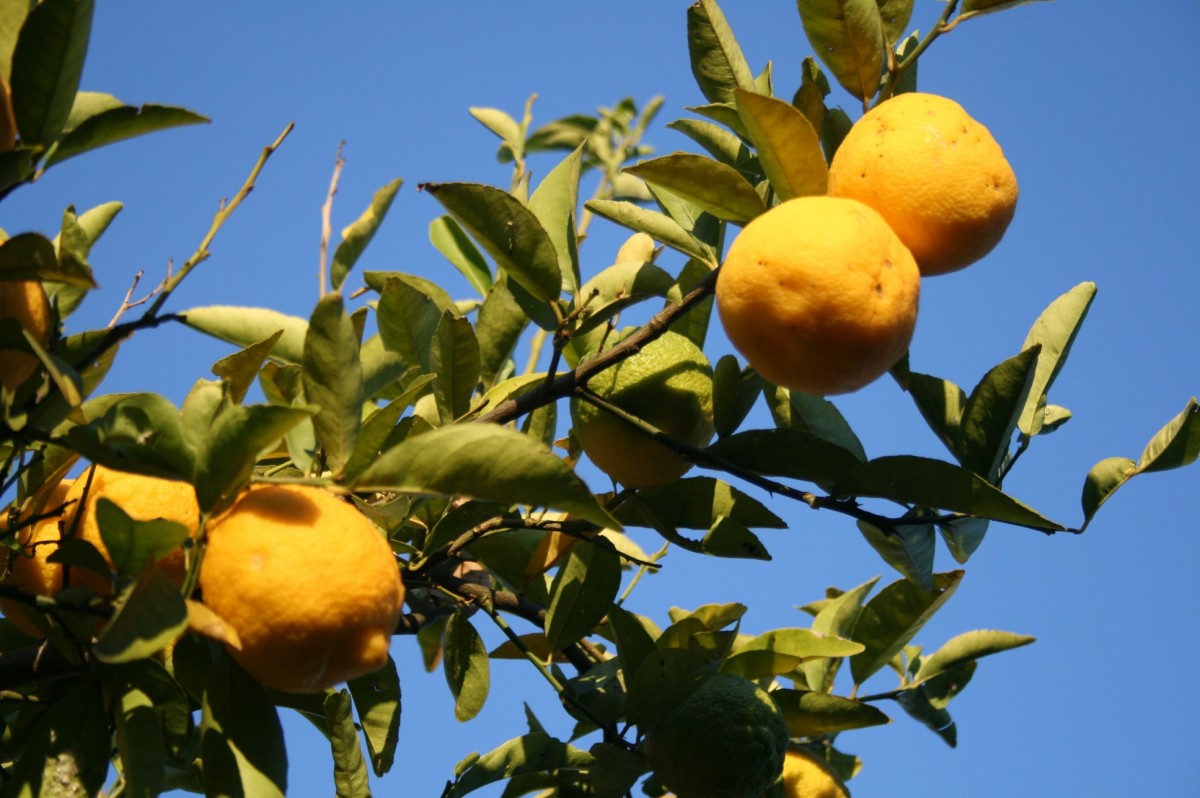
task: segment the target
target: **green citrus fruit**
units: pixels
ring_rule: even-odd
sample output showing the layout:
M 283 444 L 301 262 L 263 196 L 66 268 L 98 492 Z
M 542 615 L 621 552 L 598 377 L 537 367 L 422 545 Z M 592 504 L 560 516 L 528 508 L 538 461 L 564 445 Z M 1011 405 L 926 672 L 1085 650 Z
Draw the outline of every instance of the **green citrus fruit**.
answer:
M 712 368 L 700 348 L 683 335 L 668 332 L 644 347 L 641 351 L 594 376 L 587 385 L 591 391 L 630 414 L 645 421 L 675 439 L 694 447 L 704 447 L 714 435 L 712 416 Z M 677 479 L 690 469 L 691 463 L 616 415 L 578 398 L 573 398 L 571 404 L 572 421 L 575 435 L 584 451 L 596 466 L 626 488 L 647 488 L 665 484 Z
M 781 713 L 769 695 L 749 680 L 731 674 L 717 673 L 645 734 L 644 745 L 647 760 L 659 781 L 680 798 L 760 798 L 780 776 L 783 770 L 789 732 Z

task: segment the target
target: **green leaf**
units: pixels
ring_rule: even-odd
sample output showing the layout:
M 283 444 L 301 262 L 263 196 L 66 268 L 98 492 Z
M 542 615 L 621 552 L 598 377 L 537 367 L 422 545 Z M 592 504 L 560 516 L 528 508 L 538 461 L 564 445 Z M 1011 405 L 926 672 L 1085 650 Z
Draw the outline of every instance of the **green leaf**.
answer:
M 99 661 L 111 664 L 142 659 L 162 650 L 167 644 L 174 641 L 187 628 L 187 607 L 177 585 L 158 568 L 149 563 L 143 570 L 109 623 L 105 627 L 93 647 L 93 651 Z
M 686 698 L 715 670 L 715 665 L 706 654 L 694 648 L 664 648 L 660 645 L 658 649 L 646 655 L 631 677 L 627 676 L 627 720 L 642 727 L 649 727 Z
M 352 702 L 349 690 L 343 689 L 335 692 L 331 691 L 325 696 L 324 703 L 325 717 L 328 727 L 334 765 L 334 783 L 337 798 L 367 798 L 371 795 L 368 774 L 351 711 Z
M 872 705 L 846 698 L 813 691 L 782 689 L 770 692 L 772 697 L 781 710 L 792 737 L 812 737 L 886 724 L 891 721 L 887 716 Z
M 909 455 L 898 455 L 878 458 L 856 466 L 839 477 L 833 491 L 834 495 L 841 498 L 866 496 L 889 499 L 897 502 L 941 509 L 1045 531 L 1064 531 L 1065 527 L 1048 519 L 999 490 L 974 473 L 944 461 Z
M 667 124 L 668 128 L 679 131 L 701 146 L 717 160 L 747 175 L 763 175 L 762 167 L 755 155 L 738 136 L 715 124 L 703 120 L 681 119 Z
M 656 650 L 654 639 L 645 622 L 640 617 L 614 604 L 609 610 L 607 618 L 613 641 L 616 645 L 622 671 L 626 680 L 630 679 L 645 658 Z
M 867 457 L 862 444 L 844 417 L 834 404 L 825 398 L 788 390 L 777 386 L 768 386 L 765 390 L 769 408 L 776 426 L 801 430 L 850 452 L 858 460 L 865 461 Z
M 89 272 L 81 268 L 72 268 L 70 263 L 61 264 L 53 244 L 42 235 L 35 233 L 22 233 L 0 243 L 0 278 L 7 280 L 42 280 L 55 281 L 85 288 L 94 288 L 96 285 Z
M 1194 396 L 1187 404 L 1184 410 L 1156 433 L 1148 443 L 1139 459 L 1137 466 L 1139 473 L 1168 470 L 1185 466 L 1195 461 L 1200 454 L 1200 406 Z
M 884 51 L 884 29 L 877 0 L 797 0 L 803 27 L 814 52 L 832 73 L 845 90 L 855 97 L 865 102 L 876 94 L 883 65 Z
M 453 306 L 448 297 L 441 296 L 440 290 L 435 292 L 426 291 L 423 283 L 403 275 L 391 275 L 383 285 L 377 311 L 380 336 L 386 348 L 400 355 L 407 364 L 420 365 L 424 372 L 432 374 L 431 353 L 434 338 L 443 314 L 452 311 Z
M 331 292 L 320 299 L 310 320 L 304 344 L 303 381 L 305 400 L 318 408 L 312 420 L 315 433 L 324 453 L 326 465 L 336 478 L 340 476 L 354 449 L 361 422 L 364 402 L 359 336 L 345 311 L 341 294 Z
M 444 671 L 451 692 L 455 699 L 455 718 L 463 723 L 476 716 L 483 707 L 490 687 L 490 675 L 487 651 L 482 640 L 468 619 L 459 611 L 450 616 L 445 632 Z
M 383 777 L 391 768 L 394 760 L 398 740 L 401 717 L 401 689 L 395 662 L 389 657 L 387 664 L 375 672 L 350 680 L 348 685 L 360 722 L 375 776 Z
M 466 496 L 504 502 L 520 502 L 566 511 L 604 527 L 619 528 L 619 524 L 599 504 L 582 481 L 569 466 L 542 445 L 511 429 L 491 424 L 473 424 L 440 428 L 403 442 L 385 452 L 353 482 L 356 490 L 383 490 L 451 496 Z
M 229 306 L 209 306 L 189 309 L 181 312 L 187 325 L 209 335 L 245 348 L 283 331 L 271 352 L 271 356 L 286 363 L 299 364 L 303 362 L 304 342 L 307 330 L 307 322 L 301 318 L 287 315 L 271 309 Z
M 687 15 L 688 46 L 693 74 L 701 91 L 710 102 L 718 103 L 731 102 L 734 89 L 739 88 L 754 90 L 754 78 L 733 33 L 715 0 L 700 0 L 688 8 Z
M 94 8 L 93 0 L 44 0 L 31 10 L 22 27 L 12 59 L 11 85 L 13 109 L 23 145 L 49 145 L 59 138 L 67 122 L 80 81 L 89 40 Z
M 489 265 L 462 228 L 451 216 L 442 216 L 430 223 L 429 232 L 430 241 L 434 246 L 470 283 L 480 294 L 486 296 L 493 285 L 493 279 Z
M 206 796 L 252 796 L 264 798 L 284 797 L 287 791 L 287 758 L 282 730 L 277 713 L 263 687 L 238 667 L 227 654 L 222 654 L 211 667 L 202 703 L 201 736 L 201 754 L 204 766 Z
M 458 183 L 423 184 L 421 188 L 433 196 L 483 247 L 509 276 L 542 303 L 549 304 L 557 300 L 561 292 L 562 278 L 554 242 L 532 211 L 511 195 L 497 188 L 480 184 Z
M 260 405 L 248 407 L 235 405 L 227 408 L 215 419 L 210 435 L 197 455 L 194 482 L 200 507 L 203 512 L 210 512 L 222 507 L 233 498 L 249 479 L 260 452 L 273 445 L 293 427 L 311 417 L 310 409 Z
M 875 577 L 870 580 L 830 600 L 816 615 L 812 623 L 812 628 L 815 632 L 850 639 L 867 597 L 880 577 Z M 808 686 L 815 691 L 827 693 L 832 690 L 835 678 L 843 660 L 839 657 L 830 657 L 804 661 L 801 665 Z
M 30 11 L 35 4 L 32 0 L 5 0 L 0 5 L 0 74 L 6 82 L 11 82 L 11 62 L 21 28 Z
M 954 448 L 962 465 L 994 484 L 998 483 L 1001 469 L 1007 457 L 1012 437 L 1034 380 L 1041 346 L 1036 344 L 990 369 L 973 390 L 964 407 Z
M 716 256 L 708 247 L 667 215 L 640 207 L 632 202 L 608 200 L 590 200 L 585 203 L 585 207 L 600 216 L 637 232 L 644 232 L 656 240 L 686 255 L 710 263 L 715 263 Z
M 91 682 L 84 682 L 81 686 L 70 689 L 50 705 L 21 735 L 24 748 L 5 780 L 5 794 L 21 798 L 38 798 L 46 796 L 98 795 L 103 787 L 109 766 L 111 734 L 101 692 Z
M 550 600 L 546 621 L 546 639 L 552 650 L 560 650 L 591 634 L 607 613 L 618 593 L 621 583 L 620 558 L 610 544 L 602 538 L 594 538 L 589 542 L 582 542 L 572 547 L 566 560 L 556 574 L 550 590 Z
M 890 565 L 907 578 L 926 590 L 932 590 L 932 584 L 936 537 L 934 527 L 929 524 L 898 525 L 894 530 L 887 531 L 860 519 L 856 525 L 870 546 Z M 911 512 L 904 517 L 914 517 Z
M 953 595 L 963 576 L 962 570 L 934 575 L 934 590 L 926 591 L 908 580 L 900 580 L 885 587 L 864 606 L 853 631 L 852 638 L 866 647 L 865 651 L 850 658 L 851 670 L 855 684 L 860 685 L 892 660 L 924 625 Z
M 1095 464 L 1086 476 L 1082 494 L 1082 505 L 1085 522 L 1083 528 L 1084 530 L 1099 508 L 1120 486 L 1137 473 L 1137 467 L 1133 460 L 1123 457 L 1109 457 Z
M 956 447 L 962 418 L 967 400 L 967 394 L 953 382 L 916 372 L 906 371 L 901 375 L 892 370 L 903 390 L 909 393 L 925 421 L 951 453 L 957 456 Z
M 709 529 L 718 517 L 730 518 L 750 528 L 786 528 L 787 523 L 757 500 L 726 482 L 709 477 L 687 477 L 666 485 L 637 491 L 636 501 L 649 508 L 659 521 L 676 528 Z M 632 526 L 645 526 L 635 504 L 631 501 L 618 505 L 614 515 L 621 523 Z
M 652 297 L 666 297 L 675 283 L 674 278 L 653 263 L 628 261 L 617 263 L 603 270 L 588 281 L 579 291 L 580 302 L 586 303 L 583 319 L 575 331 L 577 335 L 599 326 L 628 306 Z
M 723 438 L 735 432 L 745 419 L 756 402 L 764 387 L 764 380 L 751 368 L 740 368 L 736 357 L 727 354 L 721 357 L 714 368 L 713 387 L 713 407 L 714 423 L 718 436 Z
M 876 0 L 880 14 L 886 39 L 889 44 L 894 44 L 905 34 L 913 11 L 914 0 Z
M 684 336 L 698 347 L 703 350 L 711 320 L 715 298 L 711 294 L 692 306 L 688 312 L 672 324 L 672 331 Z M 669 289 L 665 305 L 680 303 L 684 296 L 711 274 L 712 268 L 708 263 L 694 259 L 690 259 L 679 272 L 675 287 Z M 708 219 L 714 218 L 705 214 Z
M 168 754 L 161 724 L 151 697 L 133 686 L 121 691 L 114 702 L 114 710 L 117 750 L 125 783 L 123 794 L 139 798 L 152 798 L 164 791 L 164 762 Z
M 575 216 L 578 205 L 578 193 L 582 163 L 583 144 L 550 170 L 530 197 L 528 206 L 550 237 L 558 256 L 558 267 L 562 277 L 561 291 L 574 295 L 580 284 L 578 245 Z
M 1040 344 L 1041 350 L 1027 400 L 1020 416 L 1018 427 L 1024 435 L 1031 437 L 1039 432 L 1043 422 L 1042 410 L 1046 403 L 1046 395 L 1063 365 L 1096 294 L 1096 284 L 1084 281 L 1053 301 L 1033 324 L 1022 347 L 1022 351 Z
M 430 351 L 430 367 L 436 377 L 432 387 L 442 423 L 447 424 L 464 415 L 469 409 L 472 396 L 479 382 L 480 366 L 480 348 L 469 320 L 445 312 L 442 316 L 431 342 Z
M 691 153 L 677 152 L 672 154 L 642 162 L 625 168 L 625 172 L 636 176 L 655 186 L 663 188 L 696 205 L 719 218 L 739 224 L 744 224 L 765 211 L 766 207 L 753 186 L 735 169 L 710 158 Z
M 815 659 L 850 656 L 865 650 L 861 644 L 837 636 L 824 634 L 810 629 L 791 628 L 771 630 L 756 637 L 737 647 L 735 651 L 721 666 L 722 671 L 741 675 L 751 679 L 790 673 L 805 662 Z
M 331 284 L 335 291 L 340 290 L 348 274 L 372 239 L 388 212 L 396 194 L 404 182 L 398 177 L 376 191 L 368 208 L 350 225 L 341 231 L 342 240 L 335 250 L 330 272 Z
M 282 334 L 282 329 L 262 340 L 252 344 L 216 362 L 211 369 L 213 373 L 229 383 L 231 399 L 236 403 L 241 403 L 246 395 Z
M 938 525 L 938 529 L 945 543 L 955 560 L 961 564 L 965 564 L 982 543 L 990 523 L 987 519 L 965 518 L 959 518 Z
M 799 429 L 787 428 L 741 431 L 719 440 L 708 448 L 707 452 L 727 462 L 760 474 L 786 477 L 831 486 L 848 473 L 854 473 L 860 462 L 854 454 L 834 444 Z
M 87 424 L 71 428 L 66 435 L 69 445 L 94 462 L 115 469 L 171 479 L 188 479 L 191 475 L 195 455 L 186 442 L 179 411 L 164 397 L 156 394 L 131 394 L 122 397 L 112 404 L 102 416 Z
M 926 686 L 923 684 L 899 693 L 894 699 L 906 713 L 935 733 L 952 748 L 956 747 L 957 737 L 956 725 L 944 706 L 940 707 L 931 702 L 926 690 Z
M 533 732 L 510 740 L 485 755 L 472 754 L 458 764 L 455 770 L 457 777 L 454 783 L 448 785 L 443 798 L 459 798 L 489 784 L 525 774 L 547 772 L 562 768 L 574 770 L 590 768 L 594 763 L 594 758 L 591 754 L 560 741 L 542 732 Z
M 106 110 L 86 118 L 64 135 L 52 154 L 46 159 L 46 167 L 60 163 L 68 159 L 92 150 L 135 137 L 177 127 L 211 122 L 208 118 L 185 108 L 152 104 L 147 104 L 140 106 L 130 106 L 124 105 Z
M 948 641 L 932 655 L 922 658 L 921 664 L 914 678 L 915 682 L 923 682 L 983 657 L 1031 644 L 1037 639 L 1030 636 L 995 630 L 974 630 L 959 635 Z
M 187 527 L 182 524 L 160 518 L 148 520 L 134 520 L 119 505 L 102 496 L 96 500 L 94 511 L 101 537 L 118 574 L 123 577 L 138 574 L 148 562 L 153 563 L 180 547 L 189 534 Z
M 1000 11 L 1044 0 L 964 0 L 960 12 L 960 18 L 967 18 Z
M 820 195 L 826 192 L 828 169 L 819 138 L 812 126 L 802 113 L 789 103 L 739 88 L 735 93 L 735 105 L 744 128 L 749 135 L 759 160 L 777 196 L 782 200 L 811 195 Z
M 505 365 L 512 356 L 521 335 L 529 323 L 529 319 L 518 304 L 504 282 L 499 282 L 490 288 L 478 312 L 475 331 L 480 351 L 480 379 L 486 385 L 494 384 L 498 376 L 505 371 Z

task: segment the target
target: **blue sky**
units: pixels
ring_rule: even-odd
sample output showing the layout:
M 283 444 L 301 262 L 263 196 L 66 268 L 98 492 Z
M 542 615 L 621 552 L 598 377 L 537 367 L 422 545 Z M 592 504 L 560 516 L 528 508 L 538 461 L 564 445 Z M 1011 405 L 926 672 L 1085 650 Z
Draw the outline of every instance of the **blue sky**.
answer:
M 126 207 L 91 258 L 103 287 L 72 320 L 73 329 L 106 324 L 138 268 L 147 286 L 193 251 L 221 198 L 232 195 L 262 148 L 290 121 L 297 127 L 200 267 L 171 302 L 171 310 L 209 304 L 264 305 L 306 317 L 315 301 L 321 207 L 340 140 L 347 159 L 334 212 L 335 231 L 355 219 L 376 189 L 397 176 L 407 181 L 362 265 L 421 274 L 464 296 L 470 288 L 427 243 L 427 225 L 441 210 L 416 184 L 450 179 L 508 185 L 508 167 L 495 162 L 495 139 L 466 113 L 469 106 L 495 106 L 517 115 L 532 92 L 536 122 L 662 93 L 667 103 L 647 139 L 662 153 L 693 147 L 664 124 L 702 101 L 686 60 L 685 2 L 615 0 L 604 6 L 547 2 L 431 4 L 315 3 L 102 4 L 98 12 L 83 88 L 113 93 L 128 103 L 157 102 L 189 106 L 214 122 L 126 143 L 58 167 L 5 202 L 0 227 L 54 233 L 63 208 L 120 200 Z M 990 367 L 1018 350 L 1029 325 L 1047 303 L 1082 280 L 1098 282 L 1098 298 L 1050 399 L 1073 410 L 1074 420 L 1032 447 L 1005 486 L 1011 493 L 1065 524 L 1080 523 L 1079 490 L 1090 465 L 1113 454 L 1136 458 L 1151 435 L 1200 391 L 1193 305 L 1198 291 L 1196 232 L 1200 216 L 1194 41 L 1200 7 L 1188 0 L 1154 4 L 1057 1 L 1019 8 L 968 23 L 936 43 L 921 63 L 920 87 L 958 100 L 999 139 L 1020 180 L 1021 202 L 1007 237 L 989 257 L 969 270 L 926 282 L 911 356 L 914 368 L 970 386 Z M 1124 487 L 1081 538 L 995 526 L 955 596 L 916 639 L 931 649 L 968 628 L 995 628 L 1036 635 L 1036 645 L 987 660 L 951 709 L 960 727 L 956 751 L 888 705 L 892 725 L 844 735 L 839 746 L 865 759 L 855 795 L 1193 795 L 1200 792 L 1193 719 L 1200 706 L 1182 670 L 1199 654 L 1191 614 L 1200 548 L 1188 502 L 1200 483 L 1194 469 L 1145 476 Z M 763 535 L 775 559 L 770 564 L 709 560 L 677 551 L 636 594 L 632 608 L 663 622 L 667 607 L 736 600 L 751 605 L 743 631 L 808 624 L 794 607 L 874 577 L 896 578 L 845 519 L 775 503 L 792 527 Z M 521 702 L 529 702 L 552 733 L 567 735 L 571 726 L 541 679 L 520 664 L 495 663 L 492 698 L 478 719 L 459 725 L 441 673 L 423 673 L 414 641 L 397 637 L 393 647 L 404 690 L 404 714 L 396 769 L 378 785 L 382 793 L 436 796 L 459 758 L 524 732 Z M 160 392 L 177 402 L 229 347 L 182 329 L 164 329 L 127 343 L 105 390 Z M 727 0 L 723 8 L 755 70 L 773 60 L 777 91 L 789 97 L 808 49 L 793 2 Z M 872 456 L 904 452 L 944 456 L 906 397 L 886 379 L 838 403 Z M 300 720 L 287 716 L 291 795 L 330 795 L 332 766 L 323 739 Z M 597 221 L 583 252 L 585 270 L 605 267 L 626 233 Z M 938 1 L 917 0 L 912 26 L 926 28 L 941 10 Z M 534 160 L 535 180 L 554 163 Z M 711 358 L 729 350 L 714 337 Z

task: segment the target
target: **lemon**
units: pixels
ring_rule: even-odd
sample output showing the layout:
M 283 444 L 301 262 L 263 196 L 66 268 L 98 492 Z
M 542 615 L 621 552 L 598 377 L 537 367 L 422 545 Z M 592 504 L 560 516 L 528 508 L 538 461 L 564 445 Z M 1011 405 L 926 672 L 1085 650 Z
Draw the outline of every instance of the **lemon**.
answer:
M 886 372 L 907 351 L 917 320 L 920 274 L 913 257 L 877 211 L 855 200 L 812 195 L 783 202 L 752 220 L 732 242 L 716 283 L 716 301 L 721 322 L 732 344 L 765 379 L 789 389 L 817 395 L 846 393 L 860 389 Z
M 712 416 L 712 369 L 701 349 L 684 336 L 670 331 L 643 347 L 641 351 L 592 377 L 588 385 L 591 391 L 630 414 L 647 422 L 673 438 L 693 447 L 704 447 L 714 435 Z M 583 450 L 594 464 L 620 484 L 630 488 L 647 488 L 665 484 L 677 479 L 691 468 L 691 463 L 631 424 L 605 410 L 576 397 L 570 404 L 574 432 Z
M 267 485 L 251 487 L 210 528 L 199 580 L 203 601 L 236 631 L 242 648 L 228 650 L 236 662 L 262 684 L 291 693 L 317 693 L 335 684 L 379 669 L 388 661 L 390 638 L 399 620 L 405 595 L 396 560 L 382 532 L 352 505 L 317 487 L 294 485 Z
M 759 798 L 781 775 L 788 742 L 788 730 L 781 713 L 769 695 L 750 681 L 732 674 L 717 673 L 645 733 L 644 746 L 646 757 L 658 780 L 680 798 Z
M 781 782 L 782 789 L 777 793 L 781 798 L 850 798 L 850 793 L 843 783 L 831 770 L 825 762 L 802 750 L 790 749 L 786 754 Z
M 1017 179 L 1001 148 L 987 128 L 969 116 L 959 104 L 947 98 L 923 93 L 902 93 L 871 109 L 852 127 L 834 155 L 829 169 L 828 194 L 860 200 L 878 210 L 913 254 L 925 276 L 957 271 L 983 258 L 999 243 L 1014 215 L 1018 197 Z
M 51 313 L 48 299 L 40 280 L 0 280 L 0 319 L 13 319 L 42 346 L 48 346 L 51 326 Z M 13 349 L 0 349 L 0 383 L 12 393 L 40 367 L 39 359 L 30 352 Z

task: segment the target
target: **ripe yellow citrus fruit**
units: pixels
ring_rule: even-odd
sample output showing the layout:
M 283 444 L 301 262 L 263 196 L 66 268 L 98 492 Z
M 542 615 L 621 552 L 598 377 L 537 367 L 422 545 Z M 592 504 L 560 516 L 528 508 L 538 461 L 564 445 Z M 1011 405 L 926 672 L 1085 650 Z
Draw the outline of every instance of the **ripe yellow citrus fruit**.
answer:
M 917 317 L 920 275 L 912 255 L 875 210 L 855 200 L 812 195 L 783 202 L 748 223 L 731 244 L 717 282 L 716 300 L 721 322 L 732 344 L 765 379 L 790 389 L 821 396 L 855 391 L 882 375 L 907 352 Z
M 190 483 L 113 470 L 100 466 L 92 466 L 90 486 L 87 472 L 74 482 L 66 498 L 74 502 L 64 520 L 64 530 L 72 531 L 77 538 L 91 542 L 111 566 L 112 559 L 102 540 L 95 512 L 97 501 L 102 498 L 112 501 L 133 519 L 143 521 L 162 519 L 176 522 L 186 527 L 190 536 L 194 536 L 199 523 L 200 512 L 194 488 Z M 160 559 L 158 564 L 172 580 L 181 585 L 186 575 L 185 551 L 180 547 Z
M 683 335 L 667 332 L 647 345 L 638 353 L 597 374 L 587 384 L 591 391 L 630 414 L 647 422 L 673 438 L 694 447 L 704 447 L 714 435 L 712 415 L 712 369 L 701 349 Z M 584 451 L 594 464 L 616 481 L 629 488 L 647 488 L 665 484 L 677 479 L 691 468 L 691 463 L 631 424 L 607 411 L 578 398 L 572 398 L 571 411 L 574 433 Z
M 781 798 L 850 798 L 850 793 L 841 781 L 824 762 L 803 751 L 791 749 L 787 752 L 783 770 Z
M 866 113 L 851 129 L 832 158 L 828 180 L 828 194 L 857 199 L 878 210 L 913 254 L 925 276 L 960 270 L 984 257 L 1000 241 L 1014 215 L 1018 197 L 1017 179 L 1001 148 L 986 127 L 970 117 L 958 103 L 941 96 L 907 92 L 887 100 Z
M 289 693 L 316 693 L 339 682 L 378 670 L 387 663 L 391 636 L 398 623 L 405 594 L 396 559 L 383 534 L 358 509 L 318 487 L 292 485 L 266 485 L 249 488 L 210 528 L 199 580 L 204 603 L 231 625 L 240 639 L 241 650 L 230 649 L 230 654 L 247 672 L 263 684 Z
M 12 319 L 32 335 L 41 346 L 48 346 L 51 324 L 51 313 L 48 299 L 41 282 L 36 280 L 0 280 L 0 319 Z M 10 391 L 14 391 L 40 367 L 39 359 L 29 352 L 12 349 L 0 349 L 0 383 Z
M 645 733 L 644 746 L 646 757 L 658 780 L 680 798 L 759 798 L 780 777 L 788 742 L 788 730 L 781 713 L 769 695 L 749 680 L 731 674 L 717 673 Z

